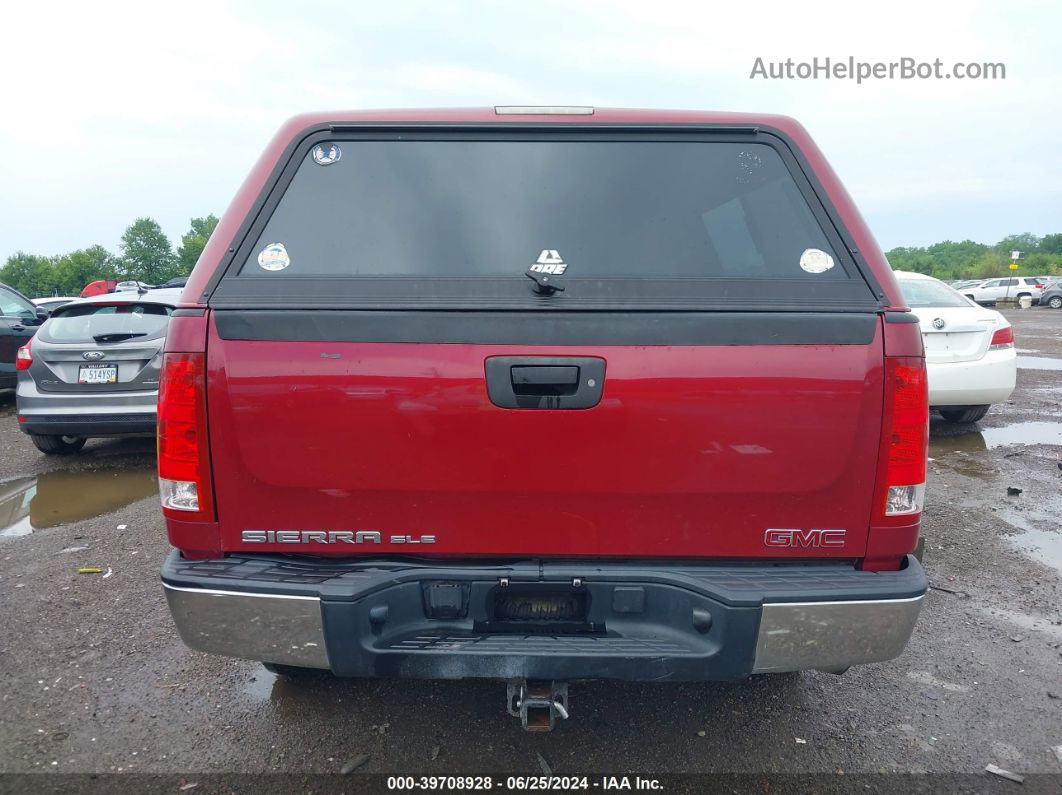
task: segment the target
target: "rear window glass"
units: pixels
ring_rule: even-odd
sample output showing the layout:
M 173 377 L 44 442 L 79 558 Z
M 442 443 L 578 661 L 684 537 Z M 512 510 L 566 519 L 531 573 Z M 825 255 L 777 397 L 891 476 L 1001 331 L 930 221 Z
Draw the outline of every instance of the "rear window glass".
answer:
M 533 263 L 564 264 L 565 279 L 620 277 L 795 279 L 813 283 L 850 278 L 781 157 L 772 146 L 754 143 L 667 141 L 406 141 L 338 141 L 339 158 L 325 143 L 326 166 L 307 154 L 241 267 L 240 275 L 287 279 L 303 276 L 432 277 L 521 277 Z
M 58 342 L 83 342 L 91 340 L 102 342 L 114 342 L 132 339 L 155 337 L 165 332 L 172 307 L 156 304 L 95 305 L 87 304 L 68 308 L 50 318 L 43 330 L 48 339 Z
M 970 307 L 970 302 L 951 288 L 941 282 L 917 279 L 899 279 L 899 286 L 905 300 L 911 308 L 926 307 Z

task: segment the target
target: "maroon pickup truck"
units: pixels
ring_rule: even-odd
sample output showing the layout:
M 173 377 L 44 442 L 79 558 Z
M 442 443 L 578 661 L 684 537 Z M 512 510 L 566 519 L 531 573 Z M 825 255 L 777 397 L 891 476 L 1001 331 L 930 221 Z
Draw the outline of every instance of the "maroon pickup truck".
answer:
M 163 585 L 180 635 L 194 649 L 256 660 L 288 676 L 316 668 L 351 677 L 492 678 L 505 681 L 509 708 L 535 729 L 567 716 L 567 681 L 594 678 L 653 681 L 738 680 L 753 674 L 810 669 L 834 671 L 899 655 L 911 634 L 928 584 L 915 552 L 924 497 L 928 410 L 922 340 L 883 255 L 834 173 L 799 123 L 777 116 L 669 111 L 501 107 L 488 109 L 311 114 L 291 119 L 274 138 L 227 210 L 191 276 L 167 337 L 159 406 L 159 475 L 172 553 L 162 566 Z

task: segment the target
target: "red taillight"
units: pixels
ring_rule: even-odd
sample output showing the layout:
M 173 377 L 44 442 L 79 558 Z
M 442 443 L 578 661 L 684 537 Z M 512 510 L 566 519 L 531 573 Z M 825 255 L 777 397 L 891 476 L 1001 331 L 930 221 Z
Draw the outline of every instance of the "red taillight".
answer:
M 184 520 L 213 521 L 214 515 L 210 481 L 210 468 L 207 441 L 205 353 L 164 353 L 158 407 L 158 464 L 162 505 L 167 515 Z
M 991 340 L 990 348 L 1004 348 L 1013 347 L 1015 339 L 1012 326 L 1008 326 L 995 331 Z
M 26 370 L 30 368 L 33 362 L 31 347 L 32 339 L 18 349 L 15 362 L 16 370 Z
M 883 473 L 879 480 L 877 516 L 909 516 L 921 513 L 924 500 L 928 443 L 928 391 L 925 361 L 918 357 L 885 357 L 885 412 L 882 429 L 882 453 Z

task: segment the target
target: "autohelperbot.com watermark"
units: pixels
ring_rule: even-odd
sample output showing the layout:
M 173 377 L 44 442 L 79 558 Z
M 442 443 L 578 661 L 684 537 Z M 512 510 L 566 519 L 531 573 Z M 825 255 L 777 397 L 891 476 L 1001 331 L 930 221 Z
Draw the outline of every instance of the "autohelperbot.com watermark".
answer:
M 854 80 L 857 84 L 877 80 L 1006 80 L 1006 65 L 1001 62 L 957 62 L 945 63 L 942 59 L 922 60 L 911 57 L 902 57 L 892 61 L 863 61 L 850 56 L 846 58 L 815 57 L 809 60 L 797 60 L 790 58 L 783 60 L 767 60 L 761 57 L 756 57 L 749 75 L 750 79 L 781 80 Z

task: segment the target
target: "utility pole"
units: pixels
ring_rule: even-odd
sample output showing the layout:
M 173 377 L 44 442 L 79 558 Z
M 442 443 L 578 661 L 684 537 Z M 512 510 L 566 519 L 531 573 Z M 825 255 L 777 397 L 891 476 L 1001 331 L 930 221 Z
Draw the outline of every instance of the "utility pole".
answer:
M 1011 252 L 1011 262 L 1008 269 L 1012 272 L 1011 276 L 1016 276 L 1015 272 L 1019 269 L 1018 261 L 1023 255 L 1023 253 L 1019 251 L 1015 250 Z M 1010 284 L 1011 279 L 1008 278 L 1004 299 L 1005 301 L 1009 299 Z

